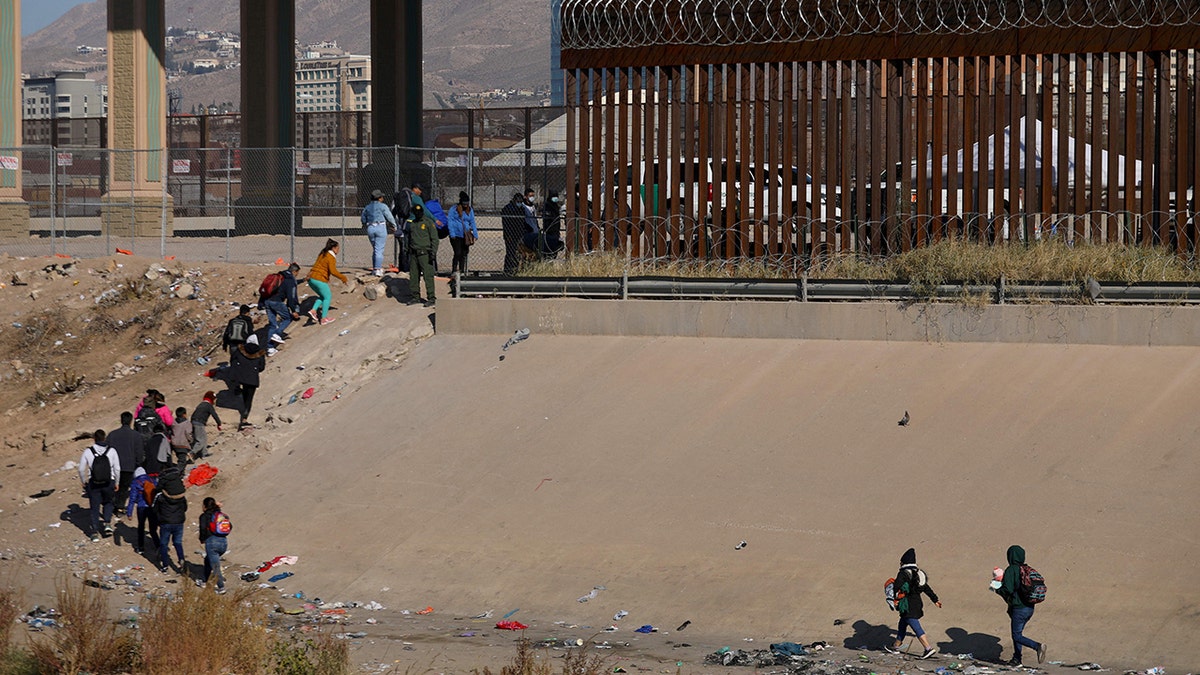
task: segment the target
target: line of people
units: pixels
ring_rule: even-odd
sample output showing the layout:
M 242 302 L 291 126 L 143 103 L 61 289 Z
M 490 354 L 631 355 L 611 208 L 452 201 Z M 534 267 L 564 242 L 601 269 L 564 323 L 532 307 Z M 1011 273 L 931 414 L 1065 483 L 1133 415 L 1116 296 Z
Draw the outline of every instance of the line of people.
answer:
M 83 450 L 78 466 L 78 474 L 89 508 L 90 540 L 96 542 L 114 534 L 114 516 L 132 520 L 136 515 L 136 553 L 145 553 L 147 533 L 156 553 L 156 567 L 163 573 L 171 570 L 170 549 L 174 549 L 179 573 L 189 574 L 182 541 L 188 505 L 183 471 L 188 463 L 207 454 L 207 423 L 212 418 L 220 431 L 221 423 L 213 404 L 215 393 L 208 391 L 189 419 L 183 406 L 171 411 L 160 392 L 151 388 L 139 402 L 134 412 L 121 412 L 119 427 L 111 432 L 96 430 L 92 436 L 92 444 Z M 196 582 L 203 586 L 215 572 L 217 579 L 217 592 L 224 593 L 224 581 L 220 567 L 220 559 L 227 547 L 225 539 L 231 528 L 226 515 L 220 529 L 212 523 L 221 506 L 211 497 L 205 499 L 203 512 L 200 518 L 200 539 L 206 549 L 202 578 Z

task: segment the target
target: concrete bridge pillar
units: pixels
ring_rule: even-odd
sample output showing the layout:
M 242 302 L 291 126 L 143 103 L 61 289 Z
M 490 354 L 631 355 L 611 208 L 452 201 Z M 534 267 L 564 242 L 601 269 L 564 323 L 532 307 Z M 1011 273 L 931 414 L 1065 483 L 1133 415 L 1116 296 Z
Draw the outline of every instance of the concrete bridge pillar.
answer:
M 29 208 L 22 195 L 22 155 L 20 151 L 23 141 L 22 121 L 23 117 L 21 65 L 20 0 L 0 0 L 0 237 L 23 237 L 29 234 Z
M 291 229 L 295 129 L 295 0 L 240 0 L 241 52 L 242 195 L 237 204 L 235 227 L 238 234 L 266 233 L 287 234 Z M 295 223 L 299 227 L 300 218 L 297 214 Z
M 107 193 L 103 196 L 105 221 L 110 233 L 117 236 L 158 236 L 164 223 L 163 210 L 167 153 L 166 130 L 168 110 L 165 69 L 165 13 L 163 0 L 107 0 L 108 35 L 108 145 L 110 149 L 110 179 Z M 168 236 L 172 233 L 172 199 L 167 195 L 165 221 Z
M 423 79 L 422 0 L 371 0 L 372 110 L 372 146 L 389 149 L 375 152 L 370 164 L 360 174 L 358 203 L 366 203 L 372 189 L 389 189 L 393 186 L 403 187 L 416 180 L 429 185 L 429 169 L 422 164 L 419 152 L 401 151 L 397 158 L 390 147 L 419 148 L 424 146 L 422 119 L 423 97 Z

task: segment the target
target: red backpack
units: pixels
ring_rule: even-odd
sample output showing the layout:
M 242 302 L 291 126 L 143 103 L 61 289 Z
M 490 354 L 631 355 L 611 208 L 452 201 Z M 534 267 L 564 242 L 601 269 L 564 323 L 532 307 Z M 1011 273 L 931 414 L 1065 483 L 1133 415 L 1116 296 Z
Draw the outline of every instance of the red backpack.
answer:
M 274 272 L 266 276 L 261 283 L 258 291 L 259 295 L 259 304 L 261 305 L 267 300 L 272 297 L 282 284 L 283 278 L 282 272 Z

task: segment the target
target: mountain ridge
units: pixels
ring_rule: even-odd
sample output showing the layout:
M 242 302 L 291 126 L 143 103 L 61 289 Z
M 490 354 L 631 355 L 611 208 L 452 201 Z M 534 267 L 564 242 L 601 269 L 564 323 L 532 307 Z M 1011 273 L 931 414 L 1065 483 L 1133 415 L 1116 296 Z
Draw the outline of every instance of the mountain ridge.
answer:
M 495 89 L 531 88 L 549 83 L 549 3 L 544 0 L 424 0 L 424 107 L 440 107 L 438 96 Z M 48 26 L 23 39 L 22 65 L 25 73 L 42 74 L 62 70 L 82 70 L 99 74 L 107 68 L 104 54 L 76 54 L 76 45 L 102 46 L 106 45 L 106 0 L 95 0 L 75 7 Z M 296 38 L 303 45 L 331 39 L 347 52 L 370 54 L 370 6 L 368 0 L 296 0 Z M 164 0 L 168 26 L 216 31 L 240 31 L 239 0 Z M 182 111 L 211 100 L 240 102 L 238 70 L 229 71 L 222 77 L 186 75 L 171 79 L 171 86 L 179 88 L 183 96 Z

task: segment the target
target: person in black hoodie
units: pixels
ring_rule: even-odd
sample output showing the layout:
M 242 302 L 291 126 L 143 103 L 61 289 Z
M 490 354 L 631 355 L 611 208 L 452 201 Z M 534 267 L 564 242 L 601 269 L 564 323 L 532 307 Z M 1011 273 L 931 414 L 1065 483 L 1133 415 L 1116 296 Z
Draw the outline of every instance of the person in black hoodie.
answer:
M 510 276 L 515 275 L 519 267 L 520 261 L 520 247 L 524 234 L 527 230 L 525 222 L 525 199 L 521 193 L 515 193 L 512 199 L 501 211 L 503 240 L 505 245 L 505 255 L 503 265 L 504 273 Z
M 1007 549 L 1006 554 L 1008 565 L 1004 571 L 1000 586 L 994 589 L 996 593 L 1006 600 L 1007 612 L 1011 621 L 1011 632 L 1014 649 L 1013 658 L 1005 665 L 1018 666 L 1022 665 L 1022 646 L 1036 650 L 1039 665 L 1045 661 L 1046 647 L 1044 643 L 1039 643 L 1023 635 L 1024 628 L 1033 615 L 1034 606 L 1025 602 L 1021 594 L 1021 568 L 1025 561 L 1025 551 L 1021 546 L 1013 545 Z
M 153 507 L 159 523 L 160 533 L 159 558 L 159 570 L 164 573 L 168 571 L 170 561 L 169 550 L 172 540 L 178 559 L 178 570 L 186 574 L 187 570 L 183 546 L 183 525 L 186 520 L 187 500 L 181 483 L 169 486 L 165 480 L 160 480 L 157 493 L 154 499 Z M 171 488 L 178 489 L 178 493 L 171 492 Z
M 900 648 L 910 627 L 924 648 L 922 659 L 930 658 L 939 651 L 931 645 L 920 623 L 923 613 L 922 593 L 926 595 L 940 608 L 942 604 L 933 590 L 928 584 L 928 576 L 916 564 L 915 548 L 908 548 L 901 557 L 901 564 L 894 582 L 897 600 L 897 608 L 900 614 L 896 638 L 892 646 L 884 646 L 885 651 L 896 654 L 900 653 Z
M 238 430 L 242 430 L 249 426 L 248 419 L 252 406 L 255 393 L 260 383 L 259 375 L 265 368 L 266 351 L 259 351 L 257 336 L 252 334 L 244 343 L 232 351 L 230 370 L 230 382 L 234 388 L 234 393 L 242 398 L 242 406 Z

